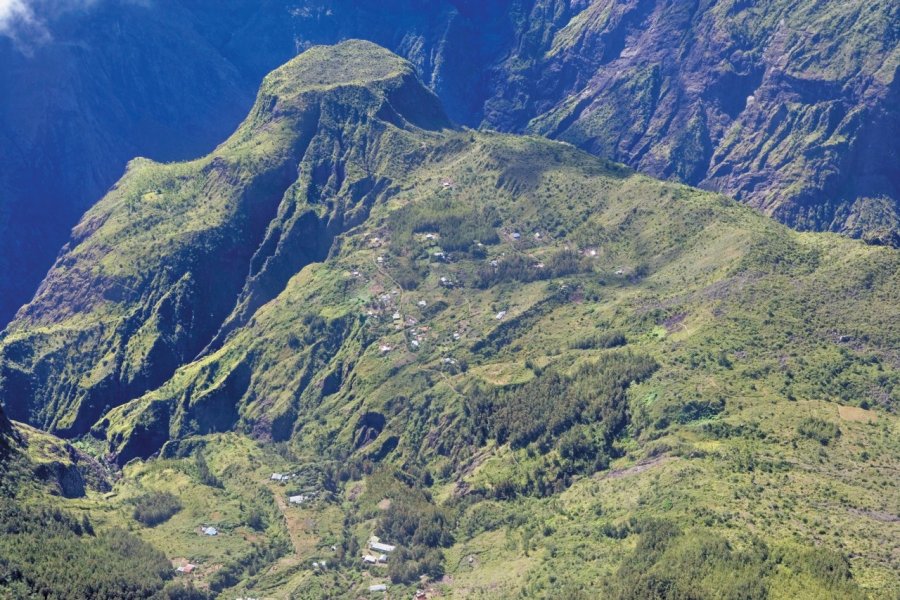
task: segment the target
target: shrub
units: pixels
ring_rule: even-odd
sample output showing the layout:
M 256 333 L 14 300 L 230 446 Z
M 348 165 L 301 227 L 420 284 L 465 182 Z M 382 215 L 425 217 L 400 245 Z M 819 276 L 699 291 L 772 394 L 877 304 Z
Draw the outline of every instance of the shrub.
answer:
M 836 424 L 813 417 L 807 417 L 798 426 L 798 432 L 801 436 L 817 441 L 824 446 L 840 436 L 840 429 Z
M 134 501 L 134 508 L 133 515 L 134 519 L 147 526 L 152 527 L 164 522 L 180 511 L 182 507 L 180 502 L 177 497 L 168 492 L 151 492 L 138 497 Z
M 616 600 L 671 599 L 723 599 L 762 600 L 769 597 L 770 584 L 775 578 L 797 576 L 804 586 L 813 591 L 809 597 L 862 598 L 860 591 L 852 580 L 846 559 L 832 550 L 821 548 L 788 553 L 784 556 L 773 554 L 765 544 L 756 539 L 741 550 L 733 548 L 729 541 L 717 534 L 703 529 L 683 532 L 667 521 L 644 521 L 633 527 L 640 537 L 631 555 L 625 557 L 616 574 L 605 581 L 605 596 Z M 777 568 L 779 563 L 789 563 L 793 575 Z
M 202 590 L 195 588 L 192 583 L 172 582 L 162 591 L 161 600 L 208 600 L 211 598 L 210 594 Z
M 202 451 L 198 451 L 195 456 L 195 464 L 199 480 L 203 484 L 211 487 L 222 488 L 224 487 L 221 481 L 211 472 L 205 459 L 205 457 Z
M 258 573 L 266 566 L 274 562 L 289 551 L 289 543 L 282 539 L 277 538 L 266 544 L 254 544 L 249 552 L 226 563 L 209 578 L 209 587 L 212 592 L 217 594 L 226 589 L 235 585 L 248 576 L 252 576 Z
M 625 336 L 619 332 L 611 331 L 613 332 L 605 332 L 583 337 L 575 340 L 570 343 L 570 348 L 582 350 L 599 349 L 606 349 L 623 346 L 627 343 Z
M 266 527 L 266 521 L 263 513 L 258 507 L 253 507 L 249 512 L 246 519 L 246 524 L 253 529 L 257 531 L 263 531 Z
M 549 369 L 526 384 L 490 390 L 474 387 L 467 399 L 466 410 L 471 424 L 480 440 L 496 439 L 500 443 L 508 443 L 517 448 L 525 447 L 546 436 L 556 441 L 552 445 L 558 446 L 559 439 L 566 439 L 573 444 L 577 440 L 560 437 L 576 425 L 599 423 L 603 425 L 603 446 L 607 446 L 623 429 L 627 422 L 627 405 L 625 393 L 632 382 L 645 380 L 657 369 L 657 363 L 648 357 L 625 352 L 603 357 L 600 361 L 584 365 L 573 375 L 565 375 Z

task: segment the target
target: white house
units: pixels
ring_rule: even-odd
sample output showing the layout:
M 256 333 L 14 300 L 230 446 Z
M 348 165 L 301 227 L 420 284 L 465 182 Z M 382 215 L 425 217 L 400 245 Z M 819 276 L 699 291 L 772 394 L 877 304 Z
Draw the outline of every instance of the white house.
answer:
M 388 553 L 392 552 L 396 550 L 396 546 L 374 541 L 369 544 L 370 549 L 380 552 L 384 553 Z

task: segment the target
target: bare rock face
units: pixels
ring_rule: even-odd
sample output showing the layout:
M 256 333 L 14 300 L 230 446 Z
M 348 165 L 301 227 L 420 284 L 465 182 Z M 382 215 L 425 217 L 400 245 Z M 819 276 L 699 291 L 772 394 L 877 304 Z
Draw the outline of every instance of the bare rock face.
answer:
M 539 90 L 568 89 L 560 99 L 537 96 L 529 129 L 576 144 L 592 152 L 619 160 L 657 177 L 678 180 L 731 195 L 798 229 L 837 231 L 858 237 L 886 238 L 900 226 L 900 176 L 896 170 L 898 122 L 897 111 L 897 54 L 896 6 L 878 2 L 860 6 L 817 5 L 798 1 L 747 3 L 728 1 L 701 3 L 594 1 L 555 35 L 549 56 L 528 79 L 542 79 Z
M 382 414 L 375 412 L 368 412 L 361 416 L 356 426 L 355 433 L 355 447 L 360 448 L 373 442 L 381 433 L 385 426 L 386 419 Z

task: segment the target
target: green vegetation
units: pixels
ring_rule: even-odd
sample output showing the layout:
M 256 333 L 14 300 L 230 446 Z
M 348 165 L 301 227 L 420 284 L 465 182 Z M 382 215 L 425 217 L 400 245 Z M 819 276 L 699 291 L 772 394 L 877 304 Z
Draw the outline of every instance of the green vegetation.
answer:
M 836 424 L 812 417 L 803 420 L 798 426 L 798 432 L 801 436 L 818 441 L 821 445 L 826 446 L 840 436 L 840 429 Z
M 201 589 L 231 596 L 357 597 L 373 582 L 390 583 L 400 596 L 423 584 L 447 595 L 474 598 L 644 596 L 814 598 L 868 596 L 887 599 L 898 583 L 894 541 L 898 493 L 891 476 L 900 460 L 897 432 L 900 253 L 832 236 L 795 233 L 723 197 L 640 176 L 572 148 L 537 138 L 441 129 L 402 100 L 426 98 L 405 64 L 388 63 L 360 66 L 360 79 L 376 71 L 385 77 L 367 86 L 341 65 L 298 62 L 267 79 L 253 115 L 214 156 L 178 166 L 137 163 L 79 227 L 80 243 L 61 259 L 34 302 L 0 341 L 3 392 L 20 393 L 44 422 L 62 432 L 92 431 L 85 450 L 114 458 L 122 473 L 109 497 L 90 489 L 84 498 L 53 501 L 85 513 L 100 533 L 129 527 L 172 560 L 200 565 L 189 578 Z M 152 527 L 136 527 L 135 505 L 173 506 L 183 507 Z M 385 563 L 362 562 L 373 534 L 396 548 Z M 291 68 L 317 80 L 313 86 L 292 80 Z M 53 445 L 49 437 L 27 449 L 37 454 Z
M 388 564 L 388 575 L 394 583 L 415 583 L 422 574 L 432 579 L 440 579 L 444 573 L 444 557 L 441 548 L 452 545 L 451 518 L 447 511 L 438 507 L 426 496 L 420 492 L 396 486 L 403 490 L 391 500 L 391 504 L 378 520 L 377 535 L 400 545 L 399 549 L 391 554 Z
M 147 526 L 152 527 L 166 521 L 183 508 L 178 498 L 171 493 L 167 492 L 151 492 L 138 497 L 134 501 L 134 508 L 133 515 L 134 519 Z
M 435 234 L 435 243 L 448 252 L 472 252 L 479 243 L 491 245 L 500 242 L 496 229 L 502 224 L 495 208 L 490 206 L 478 208 L 471 206 L 450 195 L 434 197 L 414 204 L 409 204 L 394 212 L 389 222 L 391 237 L 392 249 L 399 254 L 415 245 L 414 233 Z
M 627 341 L 624 335 L 618 332 L 601 332 L 576 339 L 570 343 L 570 348 L 579 350 L 606 349 L 613 348 L 625 345 Z
M 487 393 L 477 388 L 467 395 L 467 415 L 477 442 L 482 446 L 489 438 L 518 449 L 533 446 L 543 455 L 556 446 L 567 466 L 563 469 L 569 475 L 579 472 L 594 472 L 608 466 L 613 443 L 624 431 L 628 424 L 626 390 L 631 383 L 646 380 L 658 366 L 652 358 L 626 353 L 604 355 L 599 361 L 583 364 L 571 377 L 548 370 L 528 383 Z
M 220 488 L 224 487 L 221 482 L 210 470 L 205 458 L 203 451 L 200 450 L 195 453 L 195 465 L 199 481 L 204 485 L 212 487 Z
M 608 597 L 618 600 L 643 600 L 649 598 L 715 598 L 761 600 L 771 597 L 771 578 L 777 577 L 779 572 L 790 573 L 790 577 L 804 580 L 809 590 L 820 590 L 824 597 L 841 598 L 863 598 L 861 591 L 852 581 L 848 562 L 839 554 L 829 550 L 794 553 L 773 553 L 762 541 L 754 540 L 744 549 L 736 550 L 726 539 L 706 531 L 683 533 L 670 523 L 663 521 L 647 521 L 636 525 L 634 530 L 639 536 L 633 551 L 623 561 L 622 565 L 605 586 Z
M 282 542 L 269 545 L 254 545 L 244 555 L 229 561 L 213 574 L 209 580 L 209 589 L 214 592 L 220 592 L 237 584 L 243 579 L 255 576 L 263 569 L 288 552 L 286 544 Z
M 117 529 L 96 533 L 87 517 L 79 519 L 58 509 L 24 507 L 4 499 L 0 504 L 0 595 L 17 598 L 45 598 L 74 600 L 88 598 L 133 599 L 150 597 L 160 592 L 171 575 L 172 569 L 164 555 L 128 532 Z
M 533 281 L 555 279 L 578 273 L 591 273 L 590 261 L 569 250 L 562 250 L 551 254 L 539 262 L 519 254 L 493 261 L 488 265 L 483 266 L 477 271 L 475 286 L 481 289 L 485 289 L 504 282 L 516 282 L 525 283 Z

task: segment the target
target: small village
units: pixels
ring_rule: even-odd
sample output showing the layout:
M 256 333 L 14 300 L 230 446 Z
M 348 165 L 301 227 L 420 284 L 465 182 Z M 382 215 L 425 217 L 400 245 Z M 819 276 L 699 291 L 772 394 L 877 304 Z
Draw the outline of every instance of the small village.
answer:
M 397 552 L 398 546 L 375 535 L 371 535 L 366 542 L 365 548 L 359 558 L 360 563 L 363 568 L 368 569 L 369 574 L 376 579 L 386 578 L 388 562 L 392 553 Z M 315 498 L 317 494 L 313 490 L 302 493 L 286 495 L 288 506 L 301 507 Z M 269 477 L 269 481 L 282 487 L 299 479 L 298 473 L 273 472 Z M 368 584 L 366 588 L 370 594 L 387 594 L 391 584 L 387 581 Z M 424 600 L 437 597 L 433 589 L 418 589 L 409 597 L 413 600 Z M 329 566 L 329 561 L 320 559 L 311 563 L 312 568 L 317 571 L 325 571 Z M 178 566 L 177 571 L 182 574 L 188 575 L 196 569 L 196 565 L 189 563 Z M 337 547 L 332 545 L 331 551 L 336 553 Z
M 350 277 L 361 282 L 370 293 L 370 299 L 361 307 L 371 326 L 382 333 L 382 339 L 376 346 L 378 354 L 386 356 L 403 350 L 433 356 L 432 351 L 440 352 L 439 365 L 455 367 L 458 361 L 450 352 L 449 346 L 466 338 L 481 338 L 477 330 L 492 326 L 484 321 L 504 322 L 517 313 L 516 307 L 508 305 L 488 314 L 473 307 L 464 294 L 451 294 L 472 285 L 471 280 L 461 285 L 460 280 L 472 277 L 454 268 L 463 256 L 446 250 L 441 244 L 441 234 L 435 230 L 414 232 L 413 239 L 435 270 L 433 281 L 448 301 L 466 309 L 457 318 L 451 332 L 432 330 L 429 309 L 433 299 L 409 297 L 412 293 L 403 289 L 391 274 L 396 267 L 396 258 L 391 253 L 390 231 L 382 231 L 364 241 L 362 245 L 376 253 L 373 259 L 374 271 L 360 264 L 348 272 Z M 500 272 L 507 261 L 524 258 L 535 279 L 542 278 L 541 272 L 550 270 L 548 265 L 555 252 L 572 253 L 588 265 L 605 256 L 599 243 L 579 248 L 569 243 L 556 242 L 543 230 L 533 230 L 527 234 L 513 228 L 500 231 L 500 243 L 506 246 L 498 252 L 489 253 L 484 243 L 476 240 L 475 244 L 481 258 L 473 257 L 465 262 L 483 263 L 495 272 Z M 458 181 L 450 176 L 440 179 L 440 188 L 444 194 L 454 195 L 463 193 Z M 632 271 L 622 265 L 607 271 L 612 276 L 625 277 Z M 402 344 L 390 332 L 403 333 Z
M 344 272 L 348 279 L 368 292 L 362 310 L 371 327 L 377 328 L 382 337 L 374 346 L 378 354 L 385 356 L 404 351 L 431 357 L 436 367 L 449 374 L 459 373 L 460 362 L 453 353 L 459 341 L 482 339 L 484 329 L 497 327 L 516 318 L 522 309 L 511 302 L 489 308 L 472 306 L 463 290 L 473 285 L 470 274 L 459 267 L 465 262 L 498 273 L 512 262 L 531 271 L 529 277 L 541 278 L 556 251 L 574 253 L 581 260 L 591 264 L 604 254 L 598 244 L 577 249 L 568 243 L 560 248 L 546 232 L 533 230 L 527 233 L 516 229 L 504 229 L 500 234 L 501 248 L 490 253 L 484 244 L 477 242 L 478 253 L 471 257 L 445 250 L 441 245 L 441 235 L 436 231 L 416 232 L 414 238 L 433 272 L 431 284 L 440 295 L 436 298 L 428 289 L 409 290 L 398 284 L 393 275 L 398 259 L 390 250 L 390 234 L 386 232 L 367 238 L 363 244 L 372 252 L 370 264 L 360 263 Z M 387 575 L 391 556 L 399 549 L 395 543 L 371 534 L 358 558 L 360 568 L 371 580 L 363 585 L 370 594 L 388 597 L 392 586 Z M 314 506 L 318 495 L 299 472 L 275 471 L 268 476 L 268 483 L 276 487 L 277 503 L 286 520 L 296 519 L 292 514 Z M 445 310 L 449 302 L 463 309 L 449 325 L 443 322 L 437 331 L 431 317 L 436 311 Z M 200 568 L 196 562 L 181 560 L 175 567 L 177 574 L 190 577 Z M 217 525 L 203 524 L 197 530 L 200 536 L 215 538 L 223 533 Z M 318 557 L 310 563 L 314 572 L 321 573 L 333 568 L 331 560 Z M 418 589 L 410 597 L 416 600 L 437 597 L 433 588 Z M 440 187 L 447 193 L 455 193 L 459 186 L 453 179 L 443 179 Z M 629 272 L 626 267 L 617 267 L 609 273 L 623 277 Z M 331 546 L 332 552 L 337 552 L 337 546 Z

